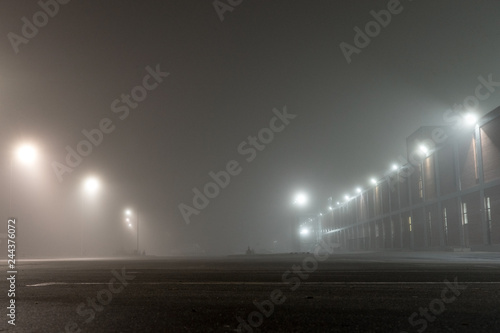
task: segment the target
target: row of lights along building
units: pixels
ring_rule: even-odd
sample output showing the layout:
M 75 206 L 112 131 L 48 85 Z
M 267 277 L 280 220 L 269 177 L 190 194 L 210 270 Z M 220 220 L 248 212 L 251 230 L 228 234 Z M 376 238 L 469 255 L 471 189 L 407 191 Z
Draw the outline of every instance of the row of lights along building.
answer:
M 303 221 L 302 227 L 314 232 L 302 236 L 302 244 L 324 238 L 342 250 L 354 251 L 361 250 L 396 250 L 401 249 L 430 250 L 459 249 L 484 250 L 500 250 L 500 106 L 480 119 L 465 119 L 460 126 L 423 126 L 407 138 L 407 156 L 404 162 L 395 167 L 381 179 L 372 179 L 373 184 L 368 189 L 358 189 L 356 195 L 348 196 L 334 206 L 330 203 L 329 211 Z

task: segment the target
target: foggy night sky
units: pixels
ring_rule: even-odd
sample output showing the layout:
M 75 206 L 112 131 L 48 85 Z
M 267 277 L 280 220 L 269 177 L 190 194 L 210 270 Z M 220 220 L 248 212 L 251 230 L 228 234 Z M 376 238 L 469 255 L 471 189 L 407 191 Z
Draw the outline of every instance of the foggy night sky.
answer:
M 22 16 L 30 18 L 41 9 L 36 1 L 1 1 L 0 6 L 0 207 L 4 221 L 8 217 L 9 183 L 13 183 L 13 215 L 20 220 L 19 234 L 25 254 L 69 255 L 78 254 L 81 222 L 85 221 L 89 253 L 112 253 L 120 247 L 135 248 L 135 236 L 124 226 L 123 211 L 127 206 L 139 212 L 142 248 L 152 254 L 167 254 L 188 244 L 198 244 L 209 253 L 243 252 L 247 246 L 270 249 L 275 239 L 282 248 L 289 245 L 289 223 L 297 212 L 290 202 L 297 189 L 309 192 L 312 202 L 306 213 L 325 211 L 328 196 L 336 201 L 359 186 L 366 186 L 370 175 L 381 175 L 399 155 L 406 156 L 405 138 L 422 125 L 442 125 L 444 112 L 474 93 L 480 75 L 500 81 L 500 1 L 484 0 L 400 1 L 404 9 L 358 54 L 352 55 L 352 64 L 347 63 L 338 44 L 342 42 L 353 44 L 355 26 L 363 28 L 373 18 L 369 11 L 386 9 L 388 1 L 256 1 L 244 0 L 220 21 L 211 1 L 74 1 L 60 7 L 59 11 L 16 55 L 7 36 L 10 31 L 21 36 Z M 186 226 L 177 206 L 182 203 L 192 206 L 193 188 L 201 188 L 210 181 L 209 172 L 223 170 L 229 160 L 238 160 L 243 171 Z M 51 167 L 52 161 L 64 162 L 67 146 L 74 148 L 84 137 L 81 131 L 95 129 L 102 118 L 110 118 L 116 127 L 60 184 Z M 142 82 L 147 66 L 155 67 L 171 74 L 123 121 L 109 108 L 112 102 Z M 239 144 L 269 125 L 273 108 L 280 110 L 286 105 L 289 113 L 297 115 L 250 164 L 237 150 Z M 12 148 L 24 139 L 35 141 L 40 151 L 36 173 L 14 163 L 12 179 L 9 170 Z M 81 181 L 90 173 L 99 177 L 103 184 L 98 196 L 91 199 L 82 194 Z M 479 105 L 480 116 L 500 105 L 500 89 Z

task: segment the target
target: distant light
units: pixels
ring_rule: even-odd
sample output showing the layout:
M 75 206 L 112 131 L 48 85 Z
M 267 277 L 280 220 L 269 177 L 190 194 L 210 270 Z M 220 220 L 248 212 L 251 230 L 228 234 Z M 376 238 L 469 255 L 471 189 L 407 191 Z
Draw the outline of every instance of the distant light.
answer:
M 128 208 L 125 212 L 125 214 L 129 216 L 130 214 L 131 216 L 131 210 L 129 209 Z
M 130 223 L 127 225 L 130 227 L 132 227 L 132 224 Z
M 340 205 L 340 202 L 337 202 L 337 205 Z
M 357 189 L 356 187 L 356 192 L 359 193 L 363 192 L 362 191 L 362 189 L 358 187 Z
M 16 154 L 17 155 L 17 159 L 23 163 L 29 164 L 33 163 L 36 159 L 37 155 L 37 152 L 34 146 L 28 144 L 24 144 L 17 149 Z
M 375 178 L 371 178 L 370 180 L 371 184 L 376 185 L 377 184 L 377 180 Z
M 419 151 L 422 153 L 427 155 L 429 151 L 428 147 L 424 145 L 420 145 L 419 147 Z
M 476 124 L 478 120 L 478 117 L 473 113 L 469 113 L 464 116 L 464 119 L 467 125 L 471 125 L 471 126 Z
M 319 216 L 323 216 L 322 212 L 321 214 L 320 212 Z
M 128 218 L 125 219 L 127 220 L 125 221 L 130 222 L 130 219 Z
M 294 205 L 295 204 L 301 206 L 303 206 L 307 204 L 308 198 L 306 194 L 304 193 L 298 193 L 295 197 Z
M 310 232 L 309 229 L 305 228 L 303 228 L 300 230 L 300 234 L 303 236 L 307 236 L 309 233 Z
M 333 210 L 332 206 L 329 206 L 328 208 L 331 212 Z
M 347 202 L 350 198 L 349 195 L 345 195 L 344 197 Z
M 392 168 L 393 171 L 395 171 L 399 169 L 399 166 L 397 164 L 393 164 L 391 168 Z
M 100 184 L 98 179 L 94 177 L 90 177 L 86 179 L 84 185 L 86 191 L 90 193 L 94 193 L 100 188 Z

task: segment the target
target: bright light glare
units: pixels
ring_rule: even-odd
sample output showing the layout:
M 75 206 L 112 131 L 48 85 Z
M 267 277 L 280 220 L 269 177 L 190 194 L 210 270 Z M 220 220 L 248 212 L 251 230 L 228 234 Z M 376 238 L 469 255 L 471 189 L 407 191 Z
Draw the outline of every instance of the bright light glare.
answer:
M 429 150 L 425 145 L 420 145 L 419 148 L 420 152 L 422 152 L 424 154 L 428 154 Z
M 375 178 L 371 178 L 370 180 L 371 184 L 376 185 L 377 184 L 377 180 Z
M 298 193 L 295 198 L 294 204 L 301 206 L 303 206 L 307 204 L 308 199 L 306 194 L 302 193 Z
M 328 207 L 331 212 L 332 210 L 334 209 L 330 206 Z
M 464 119 L 467 125 L 474 125 L 476 124 L 478 119 L 476 115 L 472 113 L 469 113 L 464 116 Z
M 399 166 L 397 164 L 393 164 L 391 168 L 392 168 L 393 171 L 395 171 L 399 169 Z
M 132 224 L 130 223 L 127 225 L 130 227 L 132 227 Z
M 358 187 L 357 189 L 356 187 L 356 192 L 359 193 L 363 192 L 362 191 L 362 189 Z
M 129 209 L 128 208 L 125 212 L 125 213 L 127 216 L 131 215 L 131 210 Z
M 100 184 L 98 179 L 94 177 L 90 177 L 85 180 L 84 186 L 86 191 L 90 193 L 94 193 L 100 188 Z
M 347 199 L 347 202 L 350 198 L 349 195 L 345 195 L 344 197 L 346 201 Z
M 309 233 L 309 229 L 305 228 L 303 228 L 300 230 L 300 234 L 303 236 L 307 236 Z
M 31 145 L 28 144 L 24 144 L 18 148 L 16 152 L 17 158 L 17 159 L 23 163 L 30 164 L 34 162 L 37 156 L 37 152 L 35 148 Z

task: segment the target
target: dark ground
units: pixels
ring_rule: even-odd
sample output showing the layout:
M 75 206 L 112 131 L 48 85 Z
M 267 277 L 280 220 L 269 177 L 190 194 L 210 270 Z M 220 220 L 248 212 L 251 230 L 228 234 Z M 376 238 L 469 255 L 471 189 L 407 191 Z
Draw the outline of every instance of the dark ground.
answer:
M 362 254 L 333 254 L 324 262 L 313 261 L 314 255 L 286 255 L 206 258 L 172 258 L 69 260 L 22 260 L 18 265 L 16 300 L 16 327 L 8 325 L 6 313 L 7 298 L 3 297 L 4 314 L 0 326 L 0 331 L 27 332 L 63 332 L 67 331 L 96 332 L 237 332 L 238 316 L 256 327 L 246 326 L 243 332 L 419 332 L 500 332 L 500 253 L 366 253 Z M 302 265 L 304 259 L 311 269 L 310 274 L 303 271 L 287 275 L 288 283 L 283 281 L 283 274 L 295 265 Z M 444 297 L 449 303 L 441 301 L 446 279 L 453 282 L 456 278 L 461 289 L 445 292 Z M 409 322 L 409 316 L 431 305 L 436 313 L 416 314 L 413 327 Z M 8 288 L 5 278 L 0 285 L 2 295 L 7 295 Z M 259 313 L 254 301 L 264 305 L 265 316 Z M 126 286 L 114 279 L 116 275 L 125 280 Z M 279 304 L 269 306 L 271 297 Z M 5 260 L 1 265 L 6 272 Z

